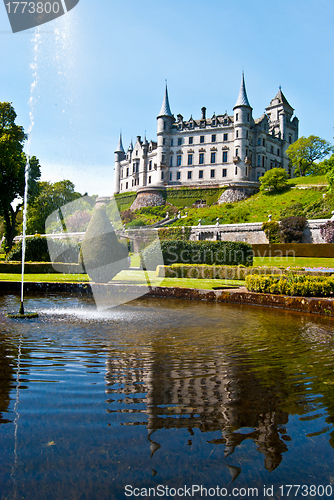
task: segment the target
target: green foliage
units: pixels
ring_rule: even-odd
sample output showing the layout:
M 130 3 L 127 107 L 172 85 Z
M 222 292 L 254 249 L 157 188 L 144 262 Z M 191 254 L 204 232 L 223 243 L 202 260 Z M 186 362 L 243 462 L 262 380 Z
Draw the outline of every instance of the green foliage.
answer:
M 28 206 L 28 213 L 27 232 L 32 235 L 36 232 L 42 234 L 46 232 L 45 224 L 47 217 L 57 210 L 60 210 L 64 205 L 82 197 L 82 195 L 74 190 L 74 184 L 68 180 L 64 180 L 53 183 L 43 181 L 38 183 L 38 193 Z M 60 211 L 61 220 L 65 228 L 65 222 Z M 86 202 L 87 208 L 91 208 Z
M 224 265 L 244 265 L 248 266 L 252 265 L 253 257 L 252 246 L 246 243 L 241 242 L 219 241 L 190 241 L 178 240 L 170 241 L 166 240 L 161 242 L 161 248 L 165 265 L 170 265 L 176 263 L 206 264 L 211 265 L 215 264 Z
M 177 189 L 170 188 L 160 192 L 168 204 L 173 205 L 178 208 L 190 207 L 196 200 L 201 199 L 205 199 L 208 206 L 211 206 L 212 204 L 217 202 L 220 196 L 226 188 L 209 188 L 211 189 L 191 188 L 184 187 Z
M 130 207 L 136 198 L 136 192 L 126 192 L 128 193 L 123 193 L 115 194 L 114 197 L 117 204 L 118 209 L 120 213 L 130 208 Z
M 140 218 L 136 219 L 134 219 L 130 221 L 127 225 L 127 228 L 131 228 L 140 227 L 146 226 L 146 221 Z
M 281 294 L 291 296 L 313 296 L 317 297 L 328 296 L 332 296 L 334 292 L 334 277 L 312 276 L 288 274 L 290 275 L 269 275 L 265 276 L 253 275 L 248 275 L 246 278 L 246 286 L 249 291 L 261 293 Z
M 303 136 L 301 137 L 295 142 L 288 147 L 286 153 L 295 169 L 294 175 L 300 176 L 304 176 L 312 171 L 313 164 L 316 160 L 320 160 L 333 151 L 332 145 L 327 141 L 317 136 L 312 135 L 307 138 Z
M 288 175 L 284 168 L 274 168 L 267 171 L 263 176 L 259 178 L 261 185 L 260 190 L 263 191 L 273 191 L 273 192 L 281 190 L 287 187 Z
M 33 238 L 26 238 L 25 260 L 28 262 L 50 262 L 50 258 L 48 250 L 47 237 L 34 236 Z M 66 240 L 53 240 L 53 247 L 58 256 L 57 258 L 57 262 L 72 263 L 77 263 L 80 249 L 80 243 L 73 241 L 69 242 L 66 238 Z M 13 248 L 6 258 L 7 261 L 22 261 L 22 239 Z
M 158 229 L 158 235 L 160 240 L 188 240 L 191 232 L 191 227 L 164 227 L 166 228 L 162 228 Z
M 127 246 L 119 242 L 113 226 L 110 222 L 106 213 L 105 206 L 94 210 L 94 211 L 81 246 L 81 257 L 87 273 L 92 280 L 97 283 L 107 283 L 121 271 L 129 267 L 128 260 L 128 251 Z
M 16 125 L 15 120 L 17 116 L 13 107 L 9 102 L 0 102 L 0 215 L 4 217 L 6 245 L 6 252 L 11 249 L 14 236 L 16 232 L 16 219 L 18 214 L 22 207 L 22 203 L 17 203 L 15 210 L 12 206 L 12 202 L 18 198 L 22 200 L 24 195 L 25 181 L 25 171 L 27 159 L 23 151 L 24 143 L 27 137 L 24 131 L 23 127 Z M 40 176 L 40 166 L 37 158 L 33 156 L 29 161 L 29 172 L 28 197 L 35 196 L 36 181 Z
M 280 226 L 278 222 L 274 221 L 267 221 L 269 222 L 264 222 L 262 225 L 262 229 L 265 233 L 268 239 L 270 244 L 280 243 Z
M 281 219 L 293 216 L 300 216 L 304 215 L 304 206 L 300 203 L 295 203 L 287 207 L 283 208 L 280 212 L 280 217 Z
M 280 225 L 280 231 L 281 239 L 283 243 L 301 243 L 303 236 L 303 231 L 307 221 L 305 217 L 296 217 L 292 216 L 281 220 Z

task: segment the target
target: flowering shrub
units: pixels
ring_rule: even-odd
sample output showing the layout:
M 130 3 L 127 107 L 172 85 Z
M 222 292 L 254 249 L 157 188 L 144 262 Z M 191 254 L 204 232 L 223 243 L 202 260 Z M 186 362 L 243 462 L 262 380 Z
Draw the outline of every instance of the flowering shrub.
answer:
M 314 296 L 318 297 L 325 296 L 330 296 L 334 294 L 334 277 L 298 275 L 288 274 L 290 275 L 271 275 L 267 276 L 249 275 L 246 278 L 246 286 L 249 291 L 261 293 L 281 294 L 291 296 Z
M 325 241 L 327 243 L 334 243 L 334 221 L 330 220 L 331 221 L 328 221 L 324 224 L 320 226 L 320 232 L 321 236 Z

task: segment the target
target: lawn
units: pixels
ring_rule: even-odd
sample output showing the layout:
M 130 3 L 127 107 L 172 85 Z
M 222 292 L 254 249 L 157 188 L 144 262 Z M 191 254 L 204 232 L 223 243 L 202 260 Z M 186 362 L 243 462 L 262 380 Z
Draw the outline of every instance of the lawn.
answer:
M 334 259 L 328 258 L 299 257 L 292 257 L 294 256 L 284 257 L 278 256 L 276 257 L 254 257 L 253 264 L 254 267 L 269 266 L 297 267 L 310 268 L 327 268 L 334 269 Z

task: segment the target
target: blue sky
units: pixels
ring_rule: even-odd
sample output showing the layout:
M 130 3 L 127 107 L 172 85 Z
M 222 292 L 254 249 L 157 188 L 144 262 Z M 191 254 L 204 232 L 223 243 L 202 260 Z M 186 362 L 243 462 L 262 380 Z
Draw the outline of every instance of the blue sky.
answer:
M 231 114 L 238 95 L 242 70 L 244 70 L 248 96 L 255 117 L 260 117 L 280 86 L 300 121 L 300 136 L 314 134 L 333 142 L 334 76 L 333 60 L 334 38 L 333 24 L 334 4 L 331 0 L 283 0 L 276 2 L 265 0 L 205 0 L 171 0 L 167 2 L 148 0 L 80 0 L 79 4 L 64 16 L 40 27 L 37 33 L 33 30 L 12 34 L 4 5 L 0 11 L 1 62 L 1 101 L 11 101 L 18 115 L 17 120 L 27 131 L 30 124 L 29 112 L 33 111 L 34 123 L 30 135 L 29 153 L 40 158 L 43 180 L 55 181 L 67 178 L 73 181 L 78 191 L 90 194 L 111 195 L 113 191 L 114 152 L 122 129 L 124 148 L 138 135 L 156 138 L 156 117 L 162 104 L 165 82 L 167 78 L 171 108 L 175 116 L 180 112 L 186 120 L 191 116 L 199 118 L 201 106 L 206 106 L 208 116 L 226 111 Z M 33 105 L 27 104 L 31 96 Z

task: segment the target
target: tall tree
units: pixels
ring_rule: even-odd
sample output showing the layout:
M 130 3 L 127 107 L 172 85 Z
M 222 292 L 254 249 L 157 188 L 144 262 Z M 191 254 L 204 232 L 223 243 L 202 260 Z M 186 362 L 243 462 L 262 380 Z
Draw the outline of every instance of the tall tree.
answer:
M 27 229 L 28 233 L 33 234 L 36 232 L 41 234 L 45 233 L 45 222 L 48 216 L 65 205 L 83 196 L 83 195 L 75 191 L 75 185 L 69 180 L 64 180 L 53 183 L 47 182 L 37 182 L 38 193 L 28 205 L 28 218 Z
M 0 102 L 0 215 L 3 216 L 5 223 L 5 240 L 6 252 L 11 249 L 16 229 L 16 217 L 23 204 L 23 200 L 25 183 L 25 170 L 27 162 L 27 158 L 23 151 L 24 143 L 27 137 L 23 128 L 15 123 L 16 113 L 11 103 L 5 102 Z M 40 177 L 40 167 L 39 162 L 36 157 L 31 157 L 29 161 L 29 171 L 30 169 L 28 196 L 36 194 L 36 182 Z
M 313 164 L 316 160 L 320 160 L 329 154 L 334 150 L 332 145 L 327 141 L 317 136 L 312 135 L 307 138 L 303 136 L 289 146 L 286 152 L 293 165 L 295 168 L 295 175 L 304 176 L 309 172 Z

